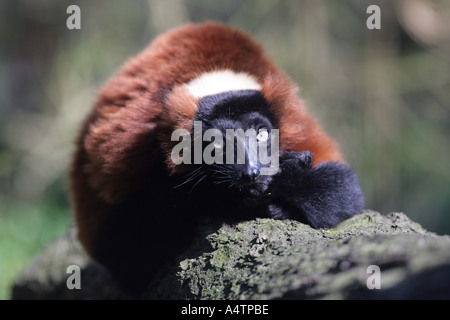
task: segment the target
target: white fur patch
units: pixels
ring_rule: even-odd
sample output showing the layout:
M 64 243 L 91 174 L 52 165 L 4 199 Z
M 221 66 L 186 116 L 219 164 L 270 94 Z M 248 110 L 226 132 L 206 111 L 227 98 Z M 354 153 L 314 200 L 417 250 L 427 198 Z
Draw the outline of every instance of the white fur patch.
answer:
M 223 92 L 235 90 L 261 90 L 261 84 L 259 84 L 255 78 L 245 73 L 238 73 L 228 70 L 223 70 L 219 71 L 216 71 L 205 73 L 187 83 L 188 92 L 196 98 L 200 98 L 205 96 L 217 94 Z

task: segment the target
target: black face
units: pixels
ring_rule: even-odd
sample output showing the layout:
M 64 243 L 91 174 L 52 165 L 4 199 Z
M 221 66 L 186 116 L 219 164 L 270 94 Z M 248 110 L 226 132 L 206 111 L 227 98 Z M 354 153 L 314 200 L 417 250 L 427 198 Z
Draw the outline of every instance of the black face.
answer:
M 202 98 L 199 102 L 199 110 L 196 118 L 197 124 L 201 123 L 203 135 L 203 162 L 200 170 L 205 174 L 205 178 L 214 185 L 228 190 L 232 189 L 253 197 L 261 195 L 267 190 L 272 179 L 271 175 L 267 173 L 267 169 L 273 164 L 264 155 L 273 156 L 271 144 L 275 120 L 266 101 L 259 91 L 232 91 Z M 210 155 L 211 160 L 206 159 Z

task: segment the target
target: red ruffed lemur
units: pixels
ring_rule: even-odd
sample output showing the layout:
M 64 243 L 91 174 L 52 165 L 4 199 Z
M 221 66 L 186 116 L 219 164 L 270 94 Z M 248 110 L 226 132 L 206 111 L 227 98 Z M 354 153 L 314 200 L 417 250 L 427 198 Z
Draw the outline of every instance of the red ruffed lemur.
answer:
M 194 235 L 198 217 L 213 216 L 225 219 L 250 219 L 256 217 L 297 220 L 316 228 L 329 228 L 363 210 L 364 202 L 357 176 L 346 164 L 336 144 L 307 112 L 302 100 L 297 96 L 297 88 L 252 39 L 240 31 L 214 22 L 199 25 L 189 24 L 170 31 L 158 37 L 138 55 L 130 59 L 101 89 L 94 107 L 84 123 L 78 139 L 71 174 L 71 188 L 78 238 L 89 255 L 108 270 L 122 288 L 132 291 L 141 291 L 162 265 L 177 255 Z M 259 155 L 264 146 L 276 164 L 261 161 Z M 228 135 L 230 131 L 255 132 L 253 139 L 250 135 Z M 201 157 L 209 154 L 216 161 L 210 162 Z M 272 173 L 263 174 L 264 169 L 272 169 Z M 195 137 L 190 140 L 185 137 L 190 134 Z

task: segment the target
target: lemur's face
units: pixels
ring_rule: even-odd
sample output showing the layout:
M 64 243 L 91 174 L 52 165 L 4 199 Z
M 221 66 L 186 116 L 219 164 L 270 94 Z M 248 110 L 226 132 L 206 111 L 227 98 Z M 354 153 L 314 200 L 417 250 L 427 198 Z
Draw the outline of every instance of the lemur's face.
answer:
M 266 191 L 270 183 L 272 176 L 266 173 L 264 169 L 268 169 L 271 163 L 268 161 L 264 161 L 264 156 L 272 154 L 271 141 L 271 137 L 273 126 L 270 120 L 259 112 L 250 112 L 238 116 L 217 118 L 210 121 L 206 127 L 203 127 L 204 132 L 218 132 L 210 141 L 204 141 L 203 146 L 204 155 L 209 152 L 208 147 L 215 161 L 212 163 L 203 165 L 204 170 L 211 179 L 213 184 L 220 185 L 226 188 L 233 188 L 253 196 L 259 195 Z
M 278 142 L 278 136 L 272 136 L 278 133 L 268 111 L 268 106 L 261 94 L 257 92 L 229 92 L 223 94 L 202 98 L 199 103 L 200 107 L 197 118 L 197 123 L 201 124 L 203 136 L 202 140 L 203 160 L 201 169 L 212 183 L 217 186 L 245 193 L 251 196 L 257 196 L 263 194 L 267 189 L 272 179 L 272 175 L 277 169 L 273 169 L 273 158 L 278 156 L 278 145 L 273 146 L 273 141 Z M 279 159 L 275 159 L 277 164 Z

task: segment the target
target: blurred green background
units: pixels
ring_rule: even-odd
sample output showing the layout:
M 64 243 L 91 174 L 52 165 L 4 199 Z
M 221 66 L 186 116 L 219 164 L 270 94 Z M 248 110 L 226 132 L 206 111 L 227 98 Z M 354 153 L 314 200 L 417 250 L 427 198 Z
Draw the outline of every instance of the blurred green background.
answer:
M 300 86 L 310 112 L 318 118 L 329 133 L 339 141 L 348 160 L 359 175 L 367 200 L 367 207 L 384 213 L 402 211 L 431 231 L 450 234 L 450 146 L 450 1 L 414 0 L 395 1 L 331 0 L 254 0 L 244 1 L 180 0 L 148 1 L 100 0 L 94 1 L 28 0 L 0 1 L 0 299 L 8 298 L 10 286 L 14 278 L 47 243 L 66 231 L 71 222 L 70 203 L 68 198 L 67 173 L 77 128 L 92 105 L 98 89 L 128 57 L 139 52 L 159 33 L 188 21 L 198 22 L 212 20 L 223 22 L 240 28 L 254 36 L 266 49 L 268 53 Z M 81 30 L 66 29 L 67 8 L 72 3 L 81 7 Z M 381 7 L 381 30 L 366 29 L 367 8 L 372 3 Z

